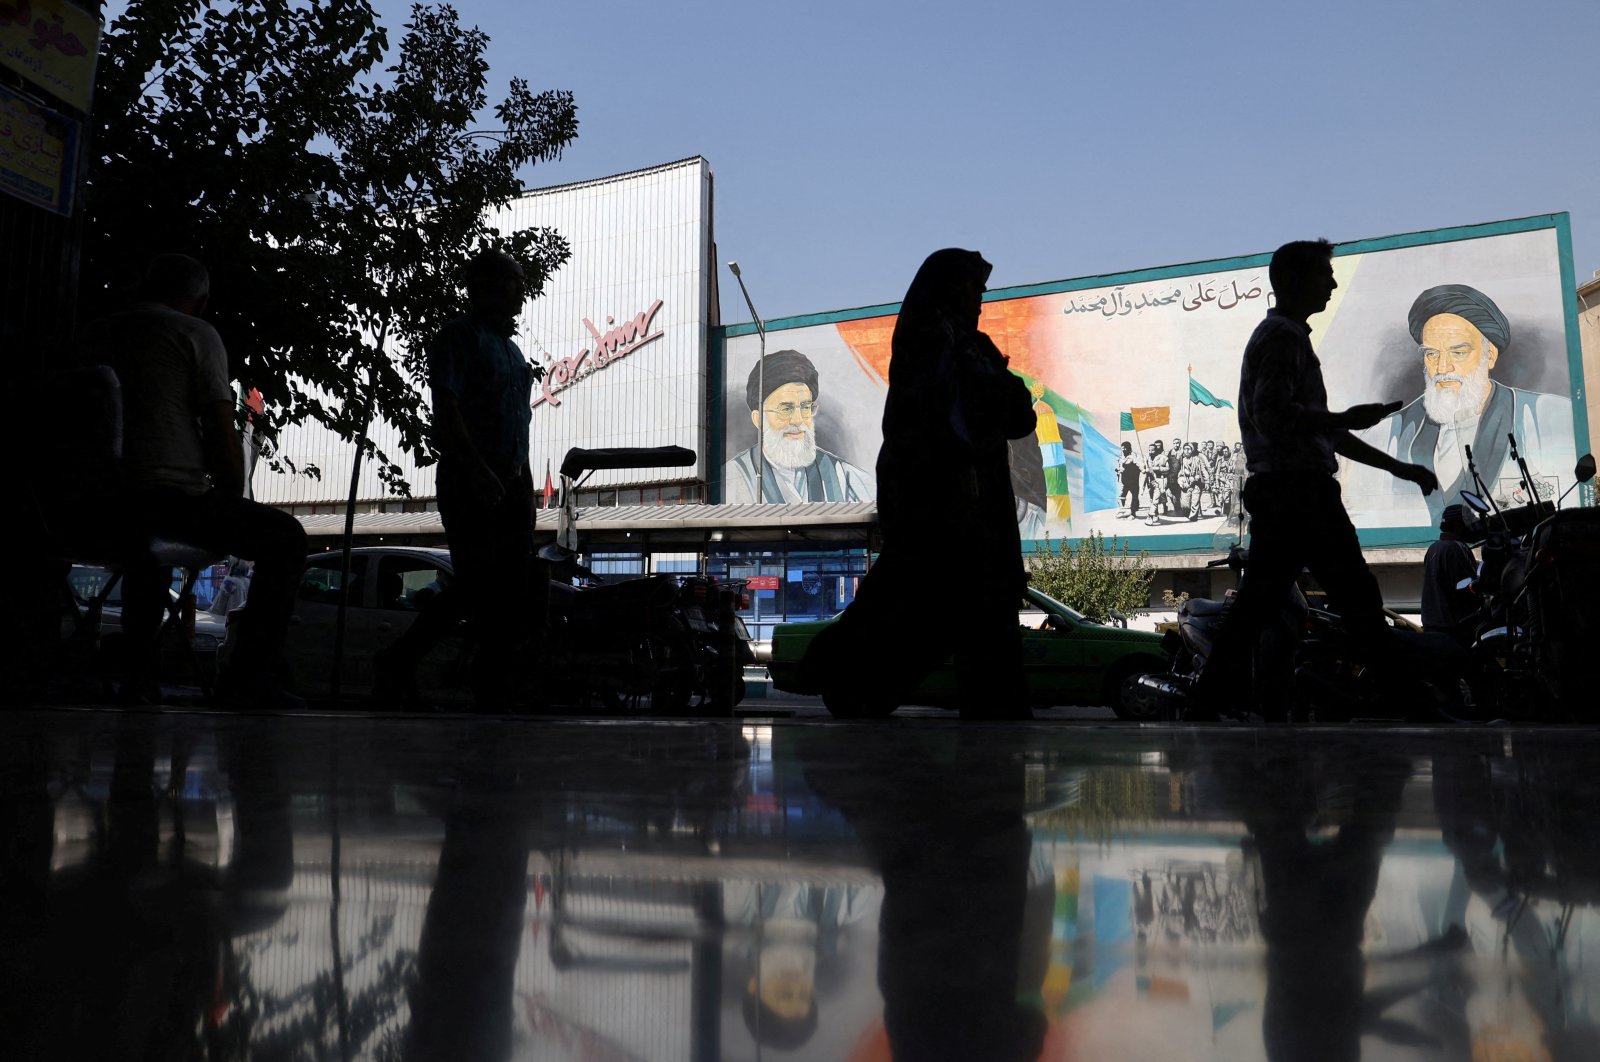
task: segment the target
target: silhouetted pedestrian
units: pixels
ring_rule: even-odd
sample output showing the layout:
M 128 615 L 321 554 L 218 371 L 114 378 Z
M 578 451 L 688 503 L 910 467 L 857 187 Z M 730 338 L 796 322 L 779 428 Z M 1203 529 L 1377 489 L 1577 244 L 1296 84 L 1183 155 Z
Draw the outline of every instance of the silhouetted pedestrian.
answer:
M 946 248 L 925 260 L 908 289 L 895 327 L 877 473 L 879 521 L 885 547 L 841 620 L 819 642 L 815 663 L 824 686 L 871 700 L 900 702 L 928 672 L 954 653 L 963 718 L 1028 717 L 1018 613 L 1025 582 L 1007 442 L 1035 432 L 1036 420 L 1027 386 L 1006 368 L 1007 360 L 978 326 L 983 292 L 992 266 L 975 251 Z M 964 561 L 952 572 L 948 553 L 953 543 Z
M 1336 287 L 1330 243 L 1321 240 L 1291 242 L 1275 251 L 1268 271 L 1277 302 L 1246 344 L 1241 372 L 1239 422 L 1249 476 L 1242 500 L 1252 519 L 1249 561 L 1232 608 L 1194 692 L 1199 716 L 1217 710 L 1231 685 L 1248 685 L 1250 648 L 1263 627 L 1276 616 L 1301 569 L 1310 568 L 1355 641 L 1375 663 L 1387 658 L 1382 594 L 1361 553 L 1356 531 L 1344 508 L 1336 475 L 1338 454 L 1417 484 L 1425 495 L 1438 487 L 1432 472 L 1422 466 L 1406 464 L 1356 439 L 1350 432 L 1374 425 L 1400 404 L 1369 403 L 1338 412 L 1329 411 L 1320 363 L 1311 345 L 1308 318 L 1324 309 Z
M 455 582 L 435 599 L 407 634 L 379 657 L 378 689 L 411 690 L 416 664 L 433 642 L 451 631 L 455 617 L 464 616 L 478 649 L 471 680 L 475 699 L 480 709 L 504 710 L 517 696 L 514 671 L 518 648 L 542 629 L 549 582 L 533 558 L 532 537 L 536 516 L 529 452 L 532 389 L 537 373 L 511 337 L 525 298 L 524 274 L 516 260 L 501 251 L 483 251 L 469 262 L 465 275 L 470 312 L 446 324 L 427 348 L 436 443 L 439 451 L 438 504 L 451 554 Z
M 292 707 L 304 703 L 282 689 L 280 673 L 284 639 L 306 550 L 305 532 L 293 516 L 244 497 L 243 443 L 235 424 L 236 404 L 224 345 L 215 328 L 200 318 L 209 300 L 209 275 L 203 263 L 182 254 L 163 254 L 150 262 L 136 306 L 87 326 L 83 339 L 84 355 L 115 370 L 121 386 L 123 413 L 122 477 L 126 490 L 131 549 L 156 537 L 254 561 L 252 589 L 241 617 L 237 647 L 217 681 L 217 694 L 224 704 L 245 707 Z M 169 567 L 131 563 L 124 571 L 122 626 L 127 657 L 122 698 L 135 703 L 160 699 L 156 682 L 157 644 L 171 576 Z

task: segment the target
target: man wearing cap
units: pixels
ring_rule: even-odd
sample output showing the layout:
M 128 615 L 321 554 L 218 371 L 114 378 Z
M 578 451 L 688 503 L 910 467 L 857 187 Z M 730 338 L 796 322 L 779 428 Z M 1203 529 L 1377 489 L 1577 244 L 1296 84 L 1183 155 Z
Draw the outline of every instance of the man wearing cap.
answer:
M 854 502 L 875 500 L 876 489 L 874 476 L 816 445 L 815 424 L 819 397 L 818 372 L 808 357 L 795 350 L 782 350 L 769 354 L 750 371 L 745 393 L 751 421 L 760 433 L 761 444 L 740 452 L 725 468 L 725 500 L 729 503 L 802 503 L 831 501 Z M 763 462 L 760 478 L 761 497 L 757 498 L 757 460 Z
M 1470 590 L 1459 589 L 1461 584 L 1476 573 L 1476 558 L 1466 538 L 1466 529 L 1461 504 L 1444 506 L 1439 526 L 1439 539 L 1430 545 L 1425 555 L 1421 605 L 1421 620 L 1425 632 L 1447 634 L 1466 644 L 1470 643 L 1478 610 L 1476 598 Z
M 1358 437 L 1399 460 L 1433 468 L 1443 489 L 1425 498 L 1431 522 L 1439 520 L 1444 504 L 1458 497 L 1461 489 L 1474 489 L 1465 461 L 1465 447 L 1469 445 L 1481 476 L 1492 492 L 1503 479 L 1514 479 L 1519 474 L 1509 455 L 1508 434 L 1514 433 L 1531 470 L 1545 477 L 1564 475 L 1572 464 L 1571 407 L 1567 398 L 1517 389 L 1490 379 L 1490 374 L 1512 346 L 1512 326 L 1495 302 L 1484 293 L 1465 284 L 1441 284 L 1421 292 L 1408 313 L 1408 331 L 1418 346 L 1425 381 L 1422 395 Z

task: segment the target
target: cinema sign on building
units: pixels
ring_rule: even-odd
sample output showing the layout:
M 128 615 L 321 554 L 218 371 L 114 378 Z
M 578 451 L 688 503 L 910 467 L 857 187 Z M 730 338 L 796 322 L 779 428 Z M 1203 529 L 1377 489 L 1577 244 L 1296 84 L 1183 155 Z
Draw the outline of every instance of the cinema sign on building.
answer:
M 1436 538 L 1439 509 L 1470 484 L 1461 457 L 1469 444 L 1492 493 L 1512 505 L 1524 499 L 1505 436 L 1514 431 L 1543 496 L 1570 487 L 1575 456 L 1590 449 L 1567 216 L 1557 214 L 1339 244 L 1333 261 L 1338 287 L 1327 309 L 1310 320 L 1333 406 L 1400 399 L 1401 411 L 1362 435 L 1377 448 L 1435 469 L 1445 488 L 1425 500 L 1414 487 L 1356 466 L 1340 470 L 1346 502 L 1367 547 L 1422 546 Z M 1116 534 L 1138 549 L 1161 554 L 1210 552 L 1217 534 L 1237 527 L 1242 466 L 1236 410 L 1241 357 L 1246 341 L 1273 302 L 1267 272 L 1270 252 L 1255 255 L 992 291 L 986 297 L 981 323 L 1034 394 L 1037 431 L 1012 446 L 1012 471 L 1024 541 Z M 793 504 L 839 500 L 833 492 L 871 494 L 896 305 L 767 322 L 768 392 L 778 380 L 793 414 L 765 427 L 763 498 Z M 758 342 L 750 325 L 720 329 L 724 365 L 721 498 L 751 497 L 758 442 L 750 397 Z M 939 525 L 944 485 L 925 485 L 930 529 Z
M 589 482 L 594 487 L 649 485 L 659 500 L 703 500 L 709 331 L 716 320 L 711 233 L 711 171 L 705 159 L 697 157 L 606 178 L 532 191 L 491 214 L 489 224 L 505 232 L 530 227 L 552 227 L 569 242 L 571 256 L 548 280 L 542 295 L 524 305 L 514 337 L 526 357 L 546 370 L 544 382 L 535 386 L 530 436 L 536 483 L 543 485 L 546 462 L 557 468 L 569 447 L 686 446 L 700 455 L 700 466 L 599 472 Z M 262 462 L 252 480 L 257 500 L 288 507 L 303 517 L 343 508 L 353 447 L 325 429 L 300 425 L 284 432 L 280 449 L 299 465 L 317 465 L 321 480 L 271 471 Z M 378 446 L 399 461 L 416 500 L 406 503 L 390 496 L 369 461 L 363 467 L 357 502 L 382 509 L 423 506 L 435 496 L 434 465 L 422 466 L 401 451 L 392 426 L 376 422 L 370 430 Z M 436 518 L 419 532 L 442 534 Z M 326 530 L 312 519 L 307 530 Z

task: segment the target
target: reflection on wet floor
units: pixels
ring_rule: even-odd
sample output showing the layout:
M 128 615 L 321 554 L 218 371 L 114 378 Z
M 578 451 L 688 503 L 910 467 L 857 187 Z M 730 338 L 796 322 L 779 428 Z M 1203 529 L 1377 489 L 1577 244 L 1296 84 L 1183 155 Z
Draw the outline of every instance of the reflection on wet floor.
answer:
M 0 901 L 0 1033 L 7 1057 L 643 1060 L 783 1058 L 855 1062 L 888 1059 L 1339 1059 L 1590 1060 L 1600 1057 L 1600 975 L 1582 961 L 1599 936 L 1600 849 L 1587 826 L 1600 794 L 1590 763 L 1600 736 L 1584 731 L 1269 730 L 974 726 L 928 720 L 845 726 L 820 722 L 654 723 L 229 716 L 78 711 L 14 713 L 0 719 L 5 845 Z

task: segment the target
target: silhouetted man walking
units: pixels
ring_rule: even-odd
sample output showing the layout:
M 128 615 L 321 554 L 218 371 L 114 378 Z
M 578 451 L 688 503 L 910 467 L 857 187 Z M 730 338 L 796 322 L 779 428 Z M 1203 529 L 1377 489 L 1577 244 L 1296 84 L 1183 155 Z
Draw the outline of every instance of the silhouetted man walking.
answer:
M 1423 466 L 1404 463 L 1356 439 L 1350 432 L 1369 427 L 1396 410 L 1400 404 L 1368 403 L 1337 412 L 1329 410 L 1320 362 L 1312 348 L 1308 318 L 1324 309 L 1337 285 L 1332 271 L 1332 244 L 1319 240 L 1288 243 L 1275 251 L 1268 271 L 1277 302 L 1246 344 L 1241 374 L 1239 420 L 1249 478 L 1242 499 L 1252 518 L 1249 563 L 1227 621 L 1193 693 L 1201 718 L 1219 708 L 1230 684 L 1249 684 L 1249 650 L 1269 618 L 1277 614 L 1300 570 L 1309 567 L 1354 639 L 1370 648 L 1369 659 L 1383 660 L 1386 633 L 1381 592 L 1363 558 L 1356 532 L 1343 506 L 1338 484 L 1336 454 L 1419 485 L 1425 495 L 1438 488 L 1434 474 Z

